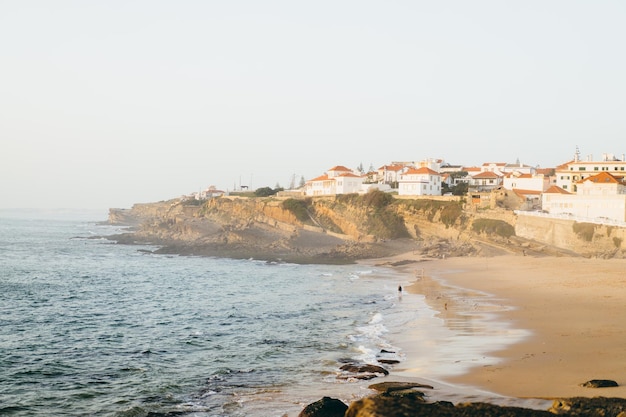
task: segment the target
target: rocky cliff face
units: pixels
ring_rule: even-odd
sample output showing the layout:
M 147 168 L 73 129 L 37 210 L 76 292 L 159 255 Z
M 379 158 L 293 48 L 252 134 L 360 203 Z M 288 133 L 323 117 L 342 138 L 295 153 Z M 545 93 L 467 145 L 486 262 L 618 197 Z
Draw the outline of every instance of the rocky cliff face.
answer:
M 588 238 L 589 228 L 579 228 L 578 232 L 556 233 L 548 223 L 534 224 L 525 218 L 520 221 L 514 212 L 502 209 L 480 210 L 464 207 L 459 201 L 413 200 L 397 200 L 383 193 L 363 196 L 354 195 L 300 200 L 289 206 L 284 199 L 227 197 L 215 198 L 202 203 L 175 200 L 145 204 L 136 204 L 129 210 L 110 209 L 109 222 L 134 226 L 134 232 L 116 237 L 122 243 L 145 242 L 161 246 L 160 252 L 251 258 L 297 262 L 350 262 L 358 259 L 386 256 L 402 252 L 419 250 L 427 256 L 455 256 L 512 252 L 535 254 L 560 254 L 592 256 L 621 256 L 624 230 L 591 228 L 595 237 Z M 517 236 L 504 236 L 484 231 L 478 232 L 471 227 L 480 218 L 517 228 Z M 556 235 L 565 237 L 557 240 Z
M 624 258 L 626 248 L 626 229 L 614 226 L 580 222 L 568 219 L 556 218 L 550 218 L 528 215 L 519 215 L 516 224 L 516 233 L 520 236 L 536 242 L 541 242 L 547 245 L 566 249 L 582 256 L 589 257 L 612 258 Z

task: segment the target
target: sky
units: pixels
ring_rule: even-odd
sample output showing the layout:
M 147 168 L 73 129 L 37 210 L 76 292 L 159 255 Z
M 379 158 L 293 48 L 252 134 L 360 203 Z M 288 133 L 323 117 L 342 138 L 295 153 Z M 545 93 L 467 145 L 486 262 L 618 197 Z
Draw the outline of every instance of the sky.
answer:
M 571 160 L 578 146 L 582 157 L 626 153 L 626 56 L 623 43 L 626 38 L 626 2 L 601 0 L 439 1 L 401 0 L 232 1 L 210 0 L 116 0 L 96 1 L 0 0 L 0 208 L 130 208 L 133 204 L 166 200 L 213 186 L 228 192 L 238 187 L 288 187 L 293 178 L 313 179 L 336 165 L 377 168 L 394 161 L 417 161 L 436 157 L 450 164 L 471 166 L 489 162 L 521 163 L 549 168 Z

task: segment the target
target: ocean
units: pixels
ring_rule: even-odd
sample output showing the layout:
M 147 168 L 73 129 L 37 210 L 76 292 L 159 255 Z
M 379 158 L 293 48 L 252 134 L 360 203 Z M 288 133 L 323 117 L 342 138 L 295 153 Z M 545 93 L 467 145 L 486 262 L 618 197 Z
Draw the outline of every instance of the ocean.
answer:
M 397 285 L 407 286 L 412 278 L 388 268 L 356 265 L 300 265 L 259 261 L 151 254 L 154 247 L 118 245 L 105 236 L 123 232 L 123 228 L 102 224 L 106 213 L 20 211 L 2 210 L 0 214 L 0 415 L 15 416 L 297 416 L 304 406 L 327 395 L 349 402 L 372 392 L 366 387 L 373 382 L 344 378 L 339 366 L 348 362 L 374 363 L 383 350 L 401 364 L 387 366 L 392 374 L 407 359 L 399 342 L 408 331 L 423 331 L 423 377 L 436 379 L 467 370 L 465 356 L 489 359 L 485 351 L 487 333 L 444 323 L 419 294 L 398 294 Z M 515 342 L 510 336 L 504 343 Z

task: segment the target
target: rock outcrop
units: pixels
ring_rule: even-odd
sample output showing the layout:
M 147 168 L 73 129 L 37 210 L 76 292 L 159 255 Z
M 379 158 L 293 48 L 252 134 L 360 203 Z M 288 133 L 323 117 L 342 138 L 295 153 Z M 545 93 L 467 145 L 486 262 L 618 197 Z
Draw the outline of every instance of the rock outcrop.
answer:
M 579 397 L 554 400 L 553 405 L 547 410 L 541 410 L 518 407 L 504 406 L 482 402 L 470 402 L 454 404 L 446 401 L 426 402 L 424 393 L 413 389 L 394 389 L 376 395 L 370 396 L 354 401 L 348 405 L 345 414 L 338 414 L 343 407 L 341 401 L 327 397 L 306 407 L 300 416 L 307 417 L 334 417 L 338 416 L 353 417 L 413 417 L 418 416 L 441 417 L 547 417 L 556 415 L 571 417 L 626 417 L 626 399 L 597 397 L 593 398 L 585 398 Z M 323 406 L 332 403 L 333 408 Z
M 506 225 L 512 231 L 516 225 L 516 214 L 502 208 L 478 211 L 470 207 L 465 207 L 461 201 L 446 201 L 434 199 L 396 199 L 384 193 L 364 195 L 348 195 L 300 200 L 272 198 L 221 197 L 201 202 L 176 200 L 134 205 L 131 209 L 110 209 L 109 223 L 133 226 L 131 232 L 114 237 L 120 243 L 146 243 L 160 246 L 157 252 L 259 259 L 300 263 L 348 263 L 359 259 L 383 257 L 409 251 L 418 251 L 426 257 L 459 256 L 486 256 L 507 253 L 579 256 L 577 249 L 585 249 L 584 255 L 589 257 L 587 241 L 576 246 L 577 235 L 573 232 L 568 249 L 513 235 L 500 235 L 496 232 L 475 231 L 472 227 L 478 219 Z M 621 256 L 621 234 L 614 230 L 610 238 L 615 251 L 608 255 L 603 247 L 602 256 Z M 525 234 L 532 224 L 523 221 Z

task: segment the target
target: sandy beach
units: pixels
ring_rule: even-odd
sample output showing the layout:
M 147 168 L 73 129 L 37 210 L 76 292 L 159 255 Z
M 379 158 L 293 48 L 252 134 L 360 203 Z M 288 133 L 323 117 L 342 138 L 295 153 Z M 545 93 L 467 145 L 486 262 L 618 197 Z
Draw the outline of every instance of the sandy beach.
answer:
M 490 354 L 497 358 L 497 363 L 473 366 L 467 373 L 447 378 L 445 382 L 458 387 L 466 386 L 509 397 L 522 398 L 548 398 L 581 396 L 626 397 L 626 303 L 626 260 L 611 260 L 565 257 L 535 257 L 516 255 L 485 257 L 462 257 L 434 260 L 424 260 L 411 253 L 385 259 L 381 264 L 395 265 L 415 282 L 404 290 L 414 293 L 430 295 L 425 299 L 446 323 L 452 324 L 470 308 L 467 297 L 473 304 L 478 297 L 485 297 L 494 308 L 491 313 L 496 321 L 508 323 L 510 328 L 522 331 L 525 336 L 519 341 L 502 349 L 495 347 Z M 621 386 L 612 388 L 586 388 L 579 385 L 591 379 L 612 379 Z M 404 346 L 409 368 L 412 355 L 409 334 Z M 424 375 L 414 374 L 418 379 Z

